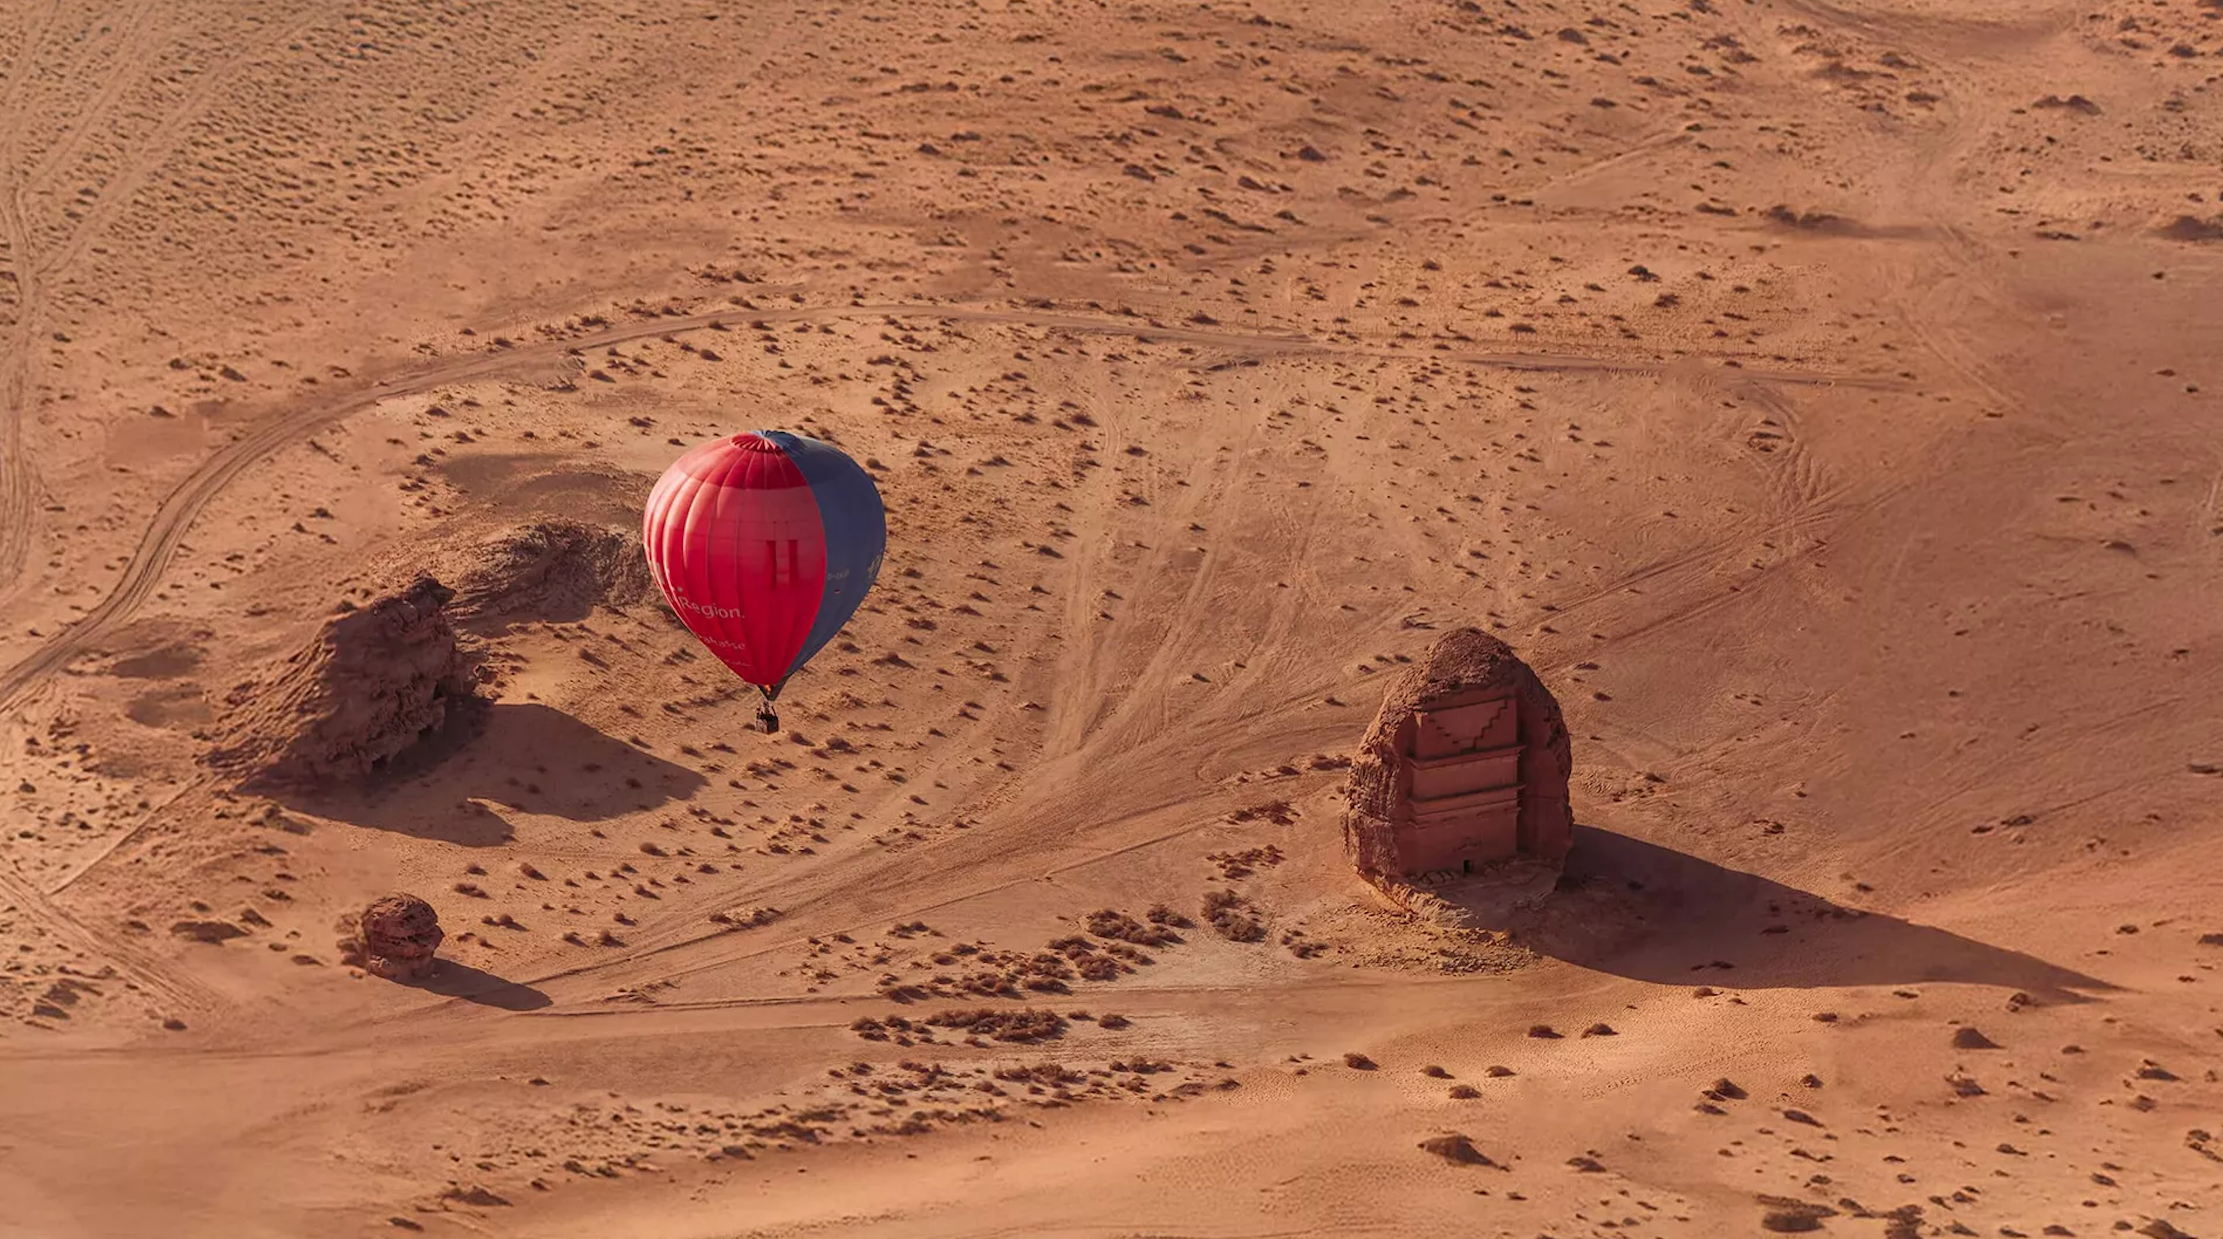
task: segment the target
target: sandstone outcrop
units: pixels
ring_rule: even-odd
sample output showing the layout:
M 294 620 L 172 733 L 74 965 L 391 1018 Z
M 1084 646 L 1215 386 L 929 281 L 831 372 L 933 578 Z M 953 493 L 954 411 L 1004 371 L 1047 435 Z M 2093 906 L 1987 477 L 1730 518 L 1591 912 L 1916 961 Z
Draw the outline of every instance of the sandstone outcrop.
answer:
M 346 944 L 348 954 L 368 972 L 392 980 L 411 982 L 429 977 L 436 963 L 435 954 L 445 937 L 435 909 L 426 901 L 414 895 L 399 893 L 384 896 L 370 904 L 361 915 L 352 941 Z
M 229 694 L 218 745 L 208 757 L 209 764 L 252 785 L 305 786 L 356 778 L 372 771 L 442 726 L 453 703 L 473 695 L 473 673 L 444 609 L 454 593 L 430 576 L 420 576 L 402 591 L 331 619 L 307 646 L 256 679 L 240 685 Z
M 1386 888 L 1416 880 L 1477 873 L 1520 857 L 1555 867 L 1563 861 L 1574 837 L 1569 806 L 1570 742 L 1557 702 L 1529 667 L 1501 641 L 1477 628 L 1449 631 L 1393 683 L 1351 766 L 1343 828 L 1347 852 L 1363 877 Z
M 584 619 L 598 603 L 624 607 L 651 595 L 655 586 L 637 535 L 579 521 L 555 519 L 511 528 L 451 555 L 441 574 L 456 582 L 452 613 L 461 621 L 536 619 L 562 621 Z

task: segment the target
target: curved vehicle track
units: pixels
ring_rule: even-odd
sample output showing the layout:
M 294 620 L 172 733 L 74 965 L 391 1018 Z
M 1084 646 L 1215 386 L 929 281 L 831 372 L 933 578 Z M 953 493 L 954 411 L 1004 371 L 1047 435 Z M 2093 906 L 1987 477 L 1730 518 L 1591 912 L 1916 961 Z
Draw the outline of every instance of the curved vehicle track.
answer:
M 248 468 L 293 442 L 387 399 L 424 392 L 453 383 L 483 380 L 559 359 L 577 350 L 726 325 L 734 320 L 776 322 L 898 316 L 1015 325 L 1227 348 L 1265 356 L 1332 355 L 1398 358 L 1528 371 L 1639 374 L 1658 373 L 1669 361 L 1568 354 L 1413 351 L 1315 341 L 1299 337 L 1166 327 L 1117 319 L 919 303 L 892 303 L 738 313 L 730 311 L 646 320 L 575 337 L 458 359 L 391 378 L 337 401 L 300 410 L 266 424 L 218 451 L 173 489 L 156 512 L 115 588 L 82 619 L 0 674 L 0 709 L 16 707 L 35 686 L 91 647 L 94 639 L 134 612 L 151 595 L 188 529 L 207 505 Z M 1896 387 L 1898 381 L 1874 376 L 1841 376 L 1739 369 L 1744 381 L 1820 386 Z
M 2 270 L 13 278 L 12 320 L 4 337 L 0 337 L 0 594 L 8 591 L 20 580 L 29 552 L 33 514 L 33 480 L 23 449 L 22 425 L 31 394 L 35 324 L 41 315 L 39 273 L 21 208 L 22 187 L 10 171 L 14 159 L 15 135 L 12 130 L 0 138 L 0 250 L 6 251 Z
M 162 29 L 152 21 L 162 7 L 146 1 L 111 22 L 123 31 L 104 63 L 91 98 L 75 109 L 59 138 L 33 168 L 26 168 L 20 149 L 28 116 L 23 87 L 30 65 L 38 63 L 59 5 L 49 2 L 30 23 L 21 65 L 0 91 L 0 245 L 7 255 L 0 267 L 14 278 L 12 320 L 0 344 L 0 595 L 9 592 L 22 580 L 34 537 L 36 481 L 25 451 L 23 430 L 33 397 L 39 323 L 44 319 L 44 288 L 70 269 L 163 164 L 192 125 L 239 70 L 278 49 L 330 15 L 313 11 L 247 42 L 196 76 L 194 87 L 162 114 L 146 138 L 131 143 L 124 159 L 89 211 L 69 222 L 48 250 L 39 249 L 38 227 L 26 207 L 29 199 L 72 166 L 95 131 L 115 113 L 149 64 L 142 51 Z M 79 57 L 78 68 L 94 59 L 104 48 L 89 43 Z

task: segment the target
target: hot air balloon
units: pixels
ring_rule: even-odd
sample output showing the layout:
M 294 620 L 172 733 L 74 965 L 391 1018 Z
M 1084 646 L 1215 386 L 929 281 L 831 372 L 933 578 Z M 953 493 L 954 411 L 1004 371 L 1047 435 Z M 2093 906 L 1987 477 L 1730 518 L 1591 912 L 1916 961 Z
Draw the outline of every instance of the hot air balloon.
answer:
M 843 628 L 877 578 L 886 544 L 885 513 L 873 479 L 847 455 L 828 443 L 788 432 L 764 430 L 738 434 L 697 445 L 674 462 L 653 487 L 644 512 L 643 543 L 652 574 L 670 605 L 698 640 L 763 697 L 757 716 L 768 734 L 779 729 L 773 705 L 786 681 Z

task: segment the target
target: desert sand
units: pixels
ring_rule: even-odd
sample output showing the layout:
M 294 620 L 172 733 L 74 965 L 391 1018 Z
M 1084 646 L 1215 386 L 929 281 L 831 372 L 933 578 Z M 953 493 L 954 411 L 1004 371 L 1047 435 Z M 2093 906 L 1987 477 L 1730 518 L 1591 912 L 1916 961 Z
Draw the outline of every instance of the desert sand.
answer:
M 792 4 L 783 0 L 9 0 L 0 23 L 0 1237 L 484 1235 L 637 1239 L 815 1236 L 2223 1235 L 2223 6 L 2202 0 L 1465 0 Z M 685 444 L 761 426 L 831 438 L 870 467 L 889 507 L 890 555 L 867 607 L 782 698 L 785 732 L 753 733 L 749 695 L 607 556 L 549 589 L 488 572 L 508 545 L 584 525 L 631 537 L 649 484 Z M 1344 771 L 1393 671 L 1462 623 L 1502 636 L 1558 695 L 1572 739 L 1575 853 L 1546 914 L 1512 932 L 1451 930 L 1393 907 L 1352 874 L 1337 831 Z M 324 626 L 424 572 L 453 587 L 469 700 L 364 777 L 259 791 L 222 754 L 269 754 Z M 430 900 L 447 934 L 430 980 L 397 984 L 345 963 L 333 926 L 393 890 Z

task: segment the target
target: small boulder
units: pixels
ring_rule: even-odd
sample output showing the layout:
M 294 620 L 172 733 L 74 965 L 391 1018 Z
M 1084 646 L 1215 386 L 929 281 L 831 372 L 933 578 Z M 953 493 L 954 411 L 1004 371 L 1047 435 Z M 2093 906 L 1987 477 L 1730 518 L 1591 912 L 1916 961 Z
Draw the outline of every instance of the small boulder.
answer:
M 376 900 L 362 913 L 355 943 L 362 967 L 372 974 L 396 981 L 413 982 L 428 977 L 435 965 L 435 954 L 445 936 L 433 906 L 414 895 L 395 893 Z

